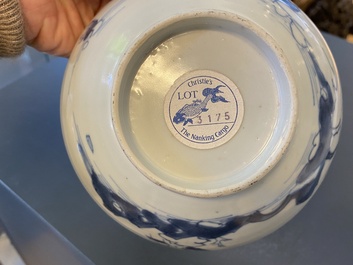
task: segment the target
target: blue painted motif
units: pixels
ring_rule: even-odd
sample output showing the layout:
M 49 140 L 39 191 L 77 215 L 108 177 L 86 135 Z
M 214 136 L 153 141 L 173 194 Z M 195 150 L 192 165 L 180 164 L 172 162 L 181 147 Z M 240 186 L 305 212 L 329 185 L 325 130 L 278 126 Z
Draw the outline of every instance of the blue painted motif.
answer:
M 117 15 L 120 11 L 124 9 L 123 3 L 127 0 L 119 0 L 115 5 L 110 8 L 108 12 L 106 12 L 104 16 L 100 18 L 93 19 L 90 24 L 85 31 L 80 39 L 83 44 L 81 50 L 83 50 L 88 47 L 90 41 L 92 37 L 96 36 L 109 22 L 113 17 Z
M 94 149 L 91 139 L 90 135 L 86 135 L 86 141 L 92 153 L 94 153 Z
M 183 246 L 178 240 L 189 238 L 195 238 L 193 249 L 201 249 L 203 246 L 212 245 L 223 247 L 225 242 L 231 239 L 226 236 L 236 232 L 241 228 L 246 225 L 265 221 L 271 219 L 288 206 L 293 200 L 297 206 L 304 203 L 312 196 L 319 183 L 326 162 L 331 160 L 335 154 L 335 150 L 331 150 L 330 142 L 340 132 L 341 124 L 334 126 L 333 119 L 335 108 L 335 103 L 332 91 L 336 89 L 330 85 L 319 65 L 308 42 L 303 35 L 300 41 L 294 35 L 293 27 L 298 27 L 297 23 L 288 15 L 287 26 L 293 37 L 297 42 L 299 48 L 304 57 L 309 58 L 306 62 L 309 71 L 317 74 L 311 76 L 313 83 L 319 84 L 320 89 L 318 98 L 319 112 L 318 120 L 319 124 L 319 130 L 313 142 L 307 163 L 298 175 L 295 186 L 291 188 L 289 193 L 277 203 L 275 208 L 271 205 L 244 215 L 236 215 L 207 220 L 198 221 L 178 218 L 149 211 L 141 208 L 137 206 L 115 193 L 108 187 L 102 183 L 101 179 L 105 179 L 94 168 L 88 157 L 78 134 L 78 147 L 87 170 L 92 180 L 92 184 L 104 205 L 110 212 L 117 216 L 125 219 L 137 227 L 143 229 L 157 229 L 157 236 L 148 236 L 148 238 L 156 242 L 181 248 L 191 248 L 188 246 Z M 292 9 L 293 5 L 287 1 L 281 1 L 273 0 L 272 3 L 281 2 Z M 280 5 L 276 5 L 275 8 L 280 8 L 282 13 L 287 11 Z M 279 15 L 283 18 L 283 13 Z M 93 150 L 93 144 L 91 139 L 92 148 Z
M 69 82 L 69 88 L 67 92 L 68 93 L 69 93 L 71 86 L 72 78 L 74 75 L 75 70 L 81 56 L 81 53 L 88 47 L 90 40 L 100 32 L 108 23 L 108 22 L 122 10 L 126 7 L 123 5 L 126 0 L 120 0 L 112 6 L 110 8 L 101 18 L 96 18 L 92 20 L 90 24 L 82 35 L 77 45 L 78 52 L 75 61 L 75 63 L 72 68 Z
M 301 9 L 290 0 L 273 0 L 272 2 L 275 4 L 282 3 L 289 7 L 292 11 L 297 12 L 301 12 Z
M 203 89 L 202 94 L 205 98 L 202 101 L 198 99 L 199 100 L 195 100 L 190 104 L 185 104 L 175 115 L 173 119 L 173 122 L 177 124 L 184 122 L 183 124 L 184 126 L 189 123 L 193 124 L 193 119 L 199 115 L 203 112 L 208 112 L 207 105 L 210 100 L 212 103 L 221 102 L 226 103 L 230 102 L 228 101 L 223 97 L 218 95 L 219 93 L 223 93 L 220 89 L 221 87 L 225 87 L 224 85 L 220 85 L 214 88 L 207 88 Z

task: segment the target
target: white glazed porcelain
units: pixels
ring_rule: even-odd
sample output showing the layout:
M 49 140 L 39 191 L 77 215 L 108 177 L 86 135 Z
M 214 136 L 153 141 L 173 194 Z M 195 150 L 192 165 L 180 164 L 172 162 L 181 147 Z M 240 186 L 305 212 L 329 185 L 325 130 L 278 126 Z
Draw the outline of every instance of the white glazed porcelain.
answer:
M 342 105 L 339 78 L 332 56 L 320 33 L 304 14 L 289 1 L 265 0 L 232 1 L 228 0 L 180 0 L 176 1 L 152 0 L 145 3 L 135 0 L 121 0 L 110 3 L 92 22 L 76 46 L 69 61 L 63 84 L 61 114 L 64 139 L 72 163 L 84 186 L 97 203 L 114 219 L 132 231 L 153 241 L 178 248 L 203 249 L 218 249 L 244 244 L 262 237 L 279 228 L 299 212 L 320 185 L 335 153 L 342 121 Z

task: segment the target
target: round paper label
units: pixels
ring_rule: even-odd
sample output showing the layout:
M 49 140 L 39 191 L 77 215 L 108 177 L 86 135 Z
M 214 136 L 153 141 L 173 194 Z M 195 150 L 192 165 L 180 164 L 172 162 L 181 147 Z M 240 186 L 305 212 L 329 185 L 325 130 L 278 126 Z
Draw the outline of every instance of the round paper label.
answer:
M 178 78 L 168 92 L 165 98 L 164 109 L 165 120 L 169 129 L 178 140 L 187 146 L 199 149 L 209 149 L 217 147 L 229 141 L 236 133 L 239 129 L 243 119 L 244 113 L 244 105 L 242 97 L 236 85 L 227 77 L 219 73 L 208 70 L 197 70 L 185 74 Z

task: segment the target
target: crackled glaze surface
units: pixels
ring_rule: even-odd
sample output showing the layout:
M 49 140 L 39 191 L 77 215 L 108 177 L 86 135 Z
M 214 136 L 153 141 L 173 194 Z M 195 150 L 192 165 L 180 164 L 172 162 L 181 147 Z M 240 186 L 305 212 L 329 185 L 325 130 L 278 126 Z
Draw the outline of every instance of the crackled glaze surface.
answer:
M 63 84 L 61 117 L 65 142 L 70 158 L 81 181 L 95 201 L 113 218 L 130 230 L 150 240 L 178 248 L 201 249 L 219 249 L 244 244 L 267 235 L 287 222 L 301 209 L 319 187 L 334 156 L 342 123 L 342 108 L 340 85 L 334 61 L 321 35 L 303 13 L 289 1 L 263 0 L 239 1 L 177 1 L 167 4 L 161 0 L 150 1 L 154 8 L 147 14 L 143 5 L 133 0 L 113 2 L 94 19 L 77 45 L 70 59 Z M 222 145 L 207 149 L 191 147 L 175 138 L 166 123 L 164 107 L 166 95 L 177 79 L 185 73 L 206 68 L 226 76 L 238 87 L 244 101 L 244 118 L 237 133 Z M 184 127 L 195 125 L 200 118 L 208 117 L 211 104 L 196 108 L 204 99 L 195 97 L 194 105 L 187 101 L 184 109 L 178 104 L 172 116 L 181 110 L 176 122 L 189 115 L 182 123 Z M 211 36 L 224 34 L 222 27 L 208 28 L 206 24 L 216 18 L 231 24 L 240 29 L 231 33 L 227 43 L 238 43 L 240 52 L 234 49 L 234 45 L 222 46 L 224 51 L 217 50 Z M 181 53 L 177 52 L 177 45 L 169 46 L 170 54 L 160 49 L 164 44 L 186 36 L 189 40 L 177 43 Z M 214 102 L 228 103 L 227 95 L 216 90 Z M 201 54 L 191 60 L 178 60 L 180 54 L 191 56 L 197 52 Z M 163 64 L 158 68 L 150 68 L 159 54 Z M 202 52 L 207 53 L 213 60 L 202 59 Z M 199 20 L 187 20 L 193 13 Z M 227 56 L 226 46 L 234 54 Z M 255 134 L 262 127 L 264 134 Z M 270 95 L 267 100 L 262 91 Z M 208 32 L 204 36 L 199 30 Z M 196 51 L 188 54 L 187 49 Z M 191 167 L 192 162 L 199 166 Z M 259 143 L 264 139 L 261 149 Z

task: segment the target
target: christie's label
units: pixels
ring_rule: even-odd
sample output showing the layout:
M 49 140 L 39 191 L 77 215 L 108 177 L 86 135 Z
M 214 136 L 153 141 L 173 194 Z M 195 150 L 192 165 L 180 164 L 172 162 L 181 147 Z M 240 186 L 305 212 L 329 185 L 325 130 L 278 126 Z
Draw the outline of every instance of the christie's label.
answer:
M 178 78 L 165 97 L 164 110 L 165 108 L 165 119 L 168 127 L 172 133 L 179 141 L 188 146 L 199 149 L 208 149 L 217 147 L 229 141 L 236 133 L 240 127 L 244 113 L 244 106 L 242 97 L 237 87 L 230 79 L 219 73 L 207 70 L 198 70 L 187 73 L 179 78 Z

